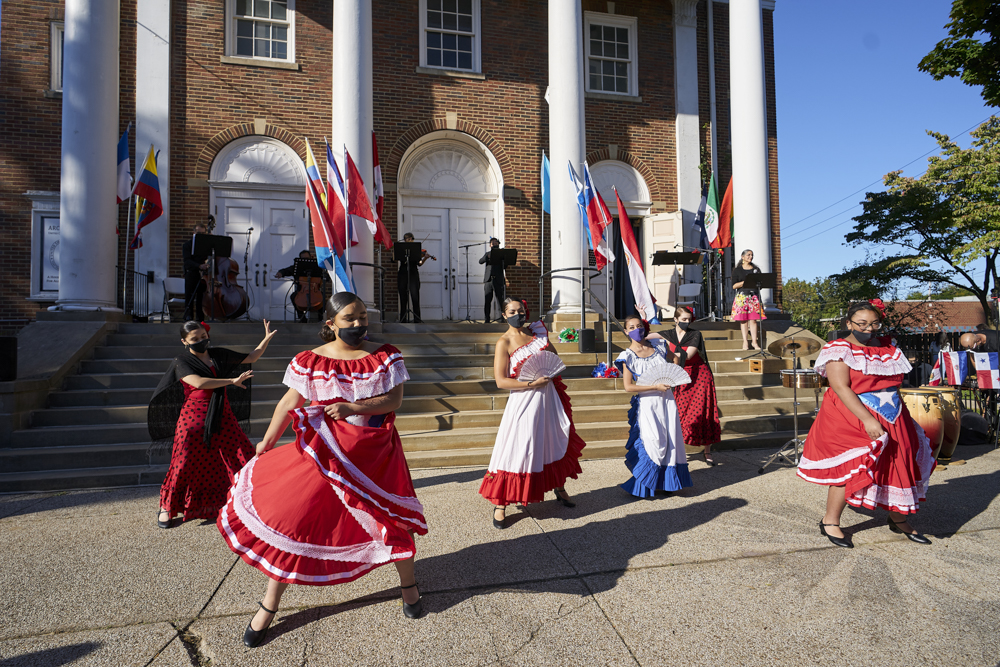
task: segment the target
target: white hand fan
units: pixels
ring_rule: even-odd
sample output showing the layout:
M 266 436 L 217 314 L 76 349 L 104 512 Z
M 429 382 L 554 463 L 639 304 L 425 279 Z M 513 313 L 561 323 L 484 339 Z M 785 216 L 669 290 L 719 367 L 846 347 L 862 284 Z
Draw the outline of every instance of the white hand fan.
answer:
M 640 376 L 636 384 L 639 386 L 653 386 L 659 384 L 663 384 L 669 386 L 674 386 L 691 383 L 691 379 L 687 372 L 680 366 L 672 363 L 662 362 L 649 367 Z
M 531 381 L 540 377 L 554 378 L 566 370 L 566 366 L 557 355 L 549 351 L 544 350 L 530 356 L 521 366 L 518 376 L 518 380 L 525 381 Z

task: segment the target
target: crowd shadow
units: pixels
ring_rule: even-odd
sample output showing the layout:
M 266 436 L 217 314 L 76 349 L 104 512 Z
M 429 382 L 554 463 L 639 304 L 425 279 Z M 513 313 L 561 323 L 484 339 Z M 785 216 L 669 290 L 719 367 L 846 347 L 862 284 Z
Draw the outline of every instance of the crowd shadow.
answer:
M 72 663 L 92 653 L 100 648 L 102 644 L 98 642 L 83 642 L 81 643 L 41 650 L 0 660 L 0 667 L 55 667 Z

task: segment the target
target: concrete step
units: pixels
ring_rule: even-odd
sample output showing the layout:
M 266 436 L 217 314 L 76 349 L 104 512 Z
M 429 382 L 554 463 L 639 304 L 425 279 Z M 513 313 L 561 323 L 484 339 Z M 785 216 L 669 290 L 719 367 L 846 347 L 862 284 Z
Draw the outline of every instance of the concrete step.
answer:
M 13 449 L 0 448 L 0 469 L 7 473 L 29 472 L 50 470 L 81 469 L 128 466 L 161 465 L 170 464 L 170 451 L 160 452 L 151 458 L 149 442 L 141 443 L 125 443 L 47 447 L 37 447 Z
M 161 484 L 169 467 L 168 465 L 138 465 L 136 466 L 116 466 L 61 470 L 9 473 L 0 473 L 0 493 L 18 493 L 34 491 L 46 491 Z

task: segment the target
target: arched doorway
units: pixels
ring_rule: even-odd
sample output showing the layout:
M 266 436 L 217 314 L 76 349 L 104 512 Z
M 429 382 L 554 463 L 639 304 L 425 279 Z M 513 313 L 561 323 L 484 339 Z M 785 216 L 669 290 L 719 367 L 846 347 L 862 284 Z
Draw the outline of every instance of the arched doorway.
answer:
M 469 313 L 474 319 L 481 319 L 483 299 L 483 268 L 477 263 L 485 252 L 490 237 L 495 236 L 503 242 L 502 174 L 495 158 L 485 145 L 468 135 L 453 131 L 441 131 L 425 135 L 408 148 L 400 163 L 398 182 L 399 238 L 409 231 L 437 261 L 427 261 L 420 270 L 421 285 L 420 292 L 421 308 L 424 319 L 461 320 Z
M 300 251 L 309 248 L 309 219 L 304 199 L 305 171 L 302 161 L 290 147 L 276 139 L 260 136 L 247 136 L 232 142 L 223 148 L 213 162 L 210 174 L 210 207 L 217 220 L 216 233 L 234 238 L 233 257 L 242 266 L 241 286 L 245 284 L 250 302 L 250 316 L 255 319 L 283 319 L 294 312 L 288 302 L 291 283 L 288 279 L 274 279 L 274 273 L 292 264 Z

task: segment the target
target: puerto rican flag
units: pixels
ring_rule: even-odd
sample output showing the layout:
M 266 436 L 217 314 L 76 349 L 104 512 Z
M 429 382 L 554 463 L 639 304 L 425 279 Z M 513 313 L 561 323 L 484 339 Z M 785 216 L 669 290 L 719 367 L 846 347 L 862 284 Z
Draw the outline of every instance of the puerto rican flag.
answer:
M 1000 388 L 1000 355 L 997 353 L 974 353 L 974 359 L 978 384 L 979 389 L 996 389 Z
M 940 358 L 941 372 L 943 377 L 949 385 L 956 386 L 961 385 L 964 381 L 968 373 L 968 353 L 964 351 L 958 352 L 940 352 Z

